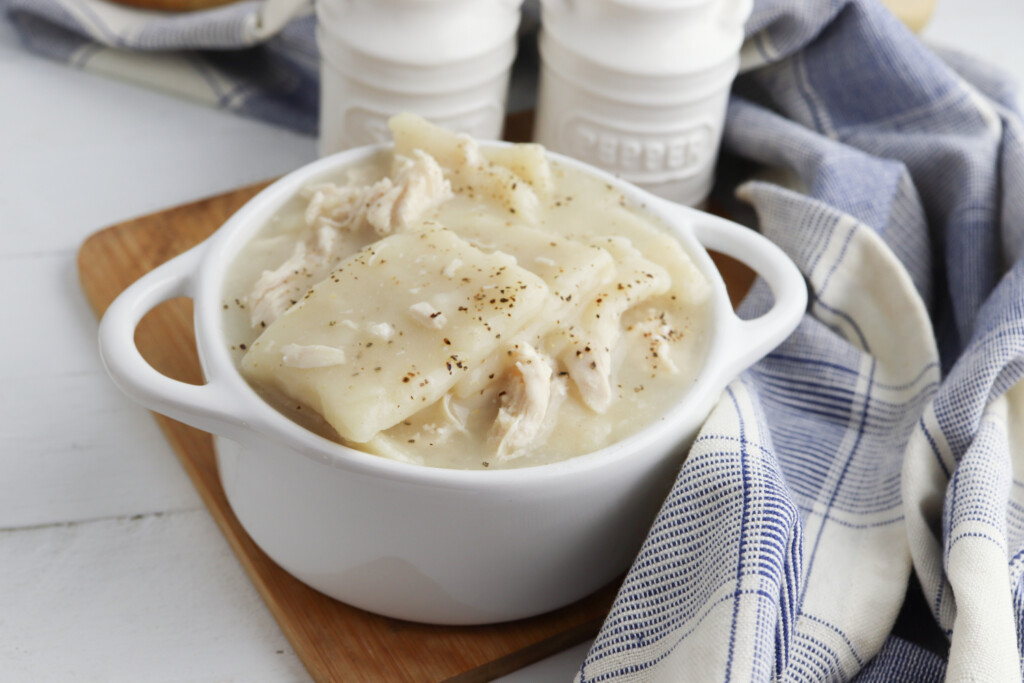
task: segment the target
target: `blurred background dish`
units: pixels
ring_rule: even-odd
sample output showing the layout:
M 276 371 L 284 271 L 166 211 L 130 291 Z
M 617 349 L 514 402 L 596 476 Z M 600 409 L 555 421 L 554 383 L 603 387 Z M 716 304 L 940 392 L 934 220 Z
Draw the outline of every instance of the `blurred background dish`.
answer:
M 935 0 L 884 0 L 884 4 L 906 25 L 914 32 L 919 32 L 927 25 L 935 7 Z
M 152 10 L 180 12 L 207 9 L 236 2 L 239 0 L 111 0 L 112 2 L 123 5 Z

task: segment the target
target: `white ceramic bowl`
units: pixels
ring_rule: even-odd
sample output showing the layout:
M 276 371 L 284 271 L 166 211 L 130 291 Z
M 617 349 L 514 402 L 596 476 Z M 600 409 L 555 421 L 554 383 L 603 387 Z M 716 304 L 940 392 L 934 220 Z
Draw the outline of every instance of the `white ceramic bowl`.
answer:
M 802 276 L 782 252 L 756 232 L 711 215 L 665 201 L 577 161 L 551 153 L 553 161 L 597 175 L 668 223 L 713 287 L 709 351 L 697 382 L 663 418 L 623 441 L 593 453 L 549 465 L 510 470 L 464 471 L 409 465 L 351 449 L 308 432 L 265 403 L 234 368 L 222 327 L 221 293 L 227 266 L 278 207 L 314 177 L 364 161 L 381 149 L 377 146 L 349 150 L 316 162 L 287 175 L 254 197 L 207 241 L 164 264 L 134 283 L 108 308 L 100 327 L 100 350 L 108 372 L 120 389 L 151 409 L 217 435 L 217 460 L 222 483 L 235 514 L 256 543 L 288 572 L 327 595 L 372 612 L 413 621 L 450 624 L 490 623 L 536 615 L 579 600 L 627 570 L 673 480 L 689 445 L 726 383 L 781 342 L 795 328 L 805 309 L 806 291 Z M 198 387 L 169 379 L 147 364 L 134 345 L 134 330 L 144 314 L 162 302 L 181 295 L 194 299 L 196 341 L 207 384 Z M 726 253 L 751 266 L 772 287 L 775 306 L 760 318 L 744 322 L 733 313 L 725 286 L 704 247 Z

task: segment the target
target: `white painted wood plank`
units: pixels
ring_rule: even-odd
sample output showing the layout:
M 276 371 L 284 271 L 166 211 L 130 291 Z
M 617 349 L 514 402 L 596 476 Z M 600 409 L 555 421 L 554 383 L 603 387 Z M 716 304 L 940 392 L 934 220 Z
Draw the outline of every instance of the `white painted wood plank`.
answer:
M 13 255 L 0 255 L 0 292 L 22 292 L 4 301 L 5 318 L 18 322 L 5 328 L 0 345 L 0 371 L 3 377 L 30 377 L 42 375 L 76 374 L 101 371 L 97 342 L 97 321 L 82 294 L 78 276 L 75 250 L 66 249 L 33 254 Z
M 72 681 L 209 683 L 226 681 L 304 683 L 310 679 L 206 512 L 190 512 L 0 532 L 0 658 L 3 680 L 43 683 Z
M 593 642 L 589 640 L 498 679 L 493 683 L 524 683 L 555 682 L 570 683 L 573 679 Z
M 90 74 L 36 56 L 21 47 L 7 21 L 0 21 L 0 82 L 4 94 L 0 120 L 4 132 L 0 140 L 0 180 L 0 213 L 7 228 L 1 253 L 22 253 L 76 247 L 88 234 L 109 224 L 282 174 L 316 158 L 314 138 L 116 80 Z
M 6 306 L 9 318 L 18 322 L 3 335 L 0 367 L 0 471 L 0 529 L 169 510 L 196 509 L 202 504 L 150 415 L 116 390 L 102 368 L 96 342 L 97 323 L 80 292 L 73 250 L 44 253 L 0 257 L 0 291 L 25 291 L 25 283 L 31 283 L 31 296 L 12 296 Z
M 0 398 L 0 529 L 174 510 L 197 509 L 203 505 L 151 415 L 124 397 L 101 372 L 74 375 L 44 376 L 6 379 Z

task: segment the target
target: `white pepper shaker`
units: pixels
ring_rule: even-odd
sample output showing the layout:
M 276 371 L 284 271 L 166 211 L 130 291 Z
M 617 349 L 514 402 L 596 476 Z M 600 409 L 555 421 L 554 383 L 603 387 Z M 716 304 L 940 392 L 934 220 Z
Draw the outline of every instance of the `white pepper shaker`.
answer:
M 738 69 L 744 24 L 752 8 L 752 0 L 541 0 L 542 17 L 539 47 L 542 60 L 534 139 L 551 149 L 603 168 L 663 197 L 688 205 L 701 205 L 711 188 L 730 88 Z

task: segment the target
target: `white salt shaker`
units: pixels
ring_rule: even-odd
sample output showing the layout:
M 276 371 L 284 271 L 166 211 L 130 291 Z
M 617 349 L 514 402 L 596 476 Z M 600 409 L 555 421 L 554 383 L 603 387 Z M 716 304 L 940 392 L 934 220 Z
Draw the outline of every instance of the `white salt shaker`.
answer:
M 738 69 L 744 22 L 751 12 L 752 0 L 541 0 L 542 17 L 539 47 L 542 60 L 534 139 L 552 150 L 586 161 L 620 176 L 660 196 L 688 205 L 700 205 L 710 192 L 730 88 Z
M 317 36 L 321 57 L 320 155 L 389 138 L 386 122 L 391 115 L 404 111 L 414 112 L 442 126 L 484 139 L 501 137 L 511 66 L 517 50 L 516 37 L 522 0 L 317 0 Z

